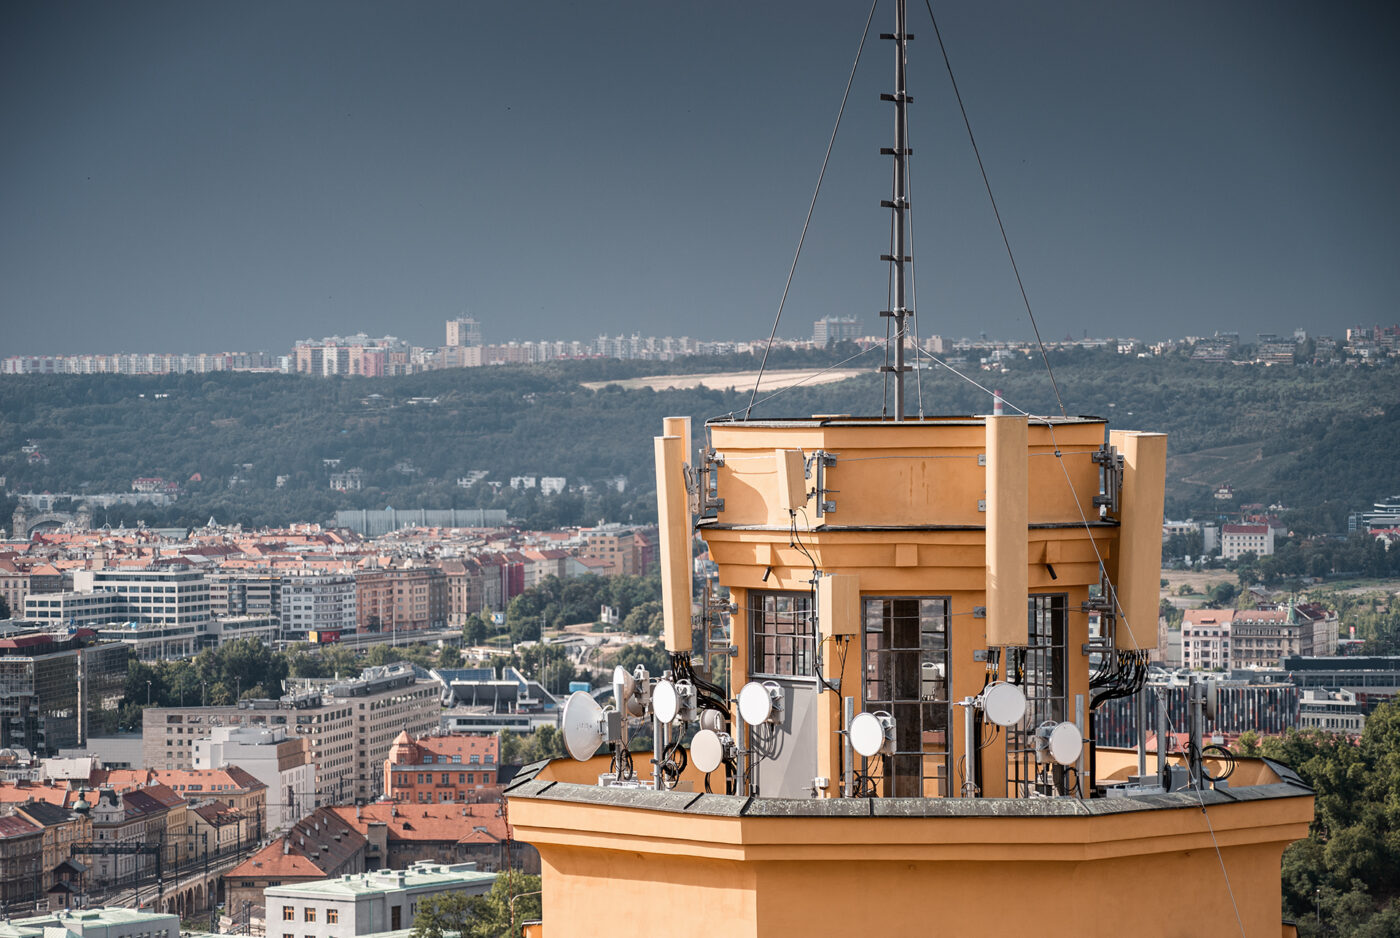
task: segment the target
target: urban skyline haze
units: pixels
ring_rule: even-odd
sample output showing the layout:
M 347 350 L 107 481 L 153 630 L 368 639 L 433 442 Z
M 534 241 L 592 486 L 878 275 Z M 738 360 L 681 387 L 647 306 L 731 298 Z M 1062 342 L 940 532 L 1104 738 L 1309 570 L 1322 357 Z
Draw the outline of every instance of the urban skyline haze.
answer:
M 144 0 L 128 5 L 19 3 L 0 9 L 0 115 L 9 143 L 0 156 L 0 354 L 287 348 L 298 338 L 361 331 L 435 345 L 446 319 L 465 314 L 481 320 L 491 341 L 641 332 L 713 339 L 767 336 L 869 7 L 866 3 L 517 5 L 329 3 L 192 5 Z M 1150 339 L 1223 330 L 1343 333 L 1348 325 L 1394 322 L 1400 278 L 1400 190 L 1392 169 L 1400 71 L 1391 53 L 1398 16 L 1389 5 L 1033 3 L 940 3 L 939 26 L 1043 335 L 1118 334 Z M 910 4 L 914 220 L 921 334 L 1029 336 L 1029 328 L 923 3 Z M 804 336 L 820 316 L 858 315 L 878 329 L 888 231 L 889 161 L 892 109 L 876 99 L 892 85 L 890 0 L 877 8 L 779 333 Z

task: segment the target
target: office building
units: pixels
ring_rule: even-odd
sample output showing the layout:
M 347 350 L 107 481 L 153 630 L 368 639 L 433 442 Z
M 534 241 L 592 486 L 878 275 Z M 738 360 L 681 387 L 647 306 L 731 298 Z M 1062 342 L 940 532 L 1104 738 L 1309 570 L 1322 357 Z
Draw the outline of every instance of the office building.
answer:
M 311 753 L 311 740 L 305 735 L 290 734 L 287 727 L 226 726 L 210 727 L 209 736 L 194 739 L 192 761 L 194 769 L 212 769 L 236 766 L 266 785 L 268 793 L 266 830 L 280 833 L 316 807 L 316 766 Z
M 852 341 L 861 337 L 864 332 L 863 322 L 857 317 L 824 317 L 815 321 L 813 325 L 812 340 L 813 344 L 820 348 L 843 341 Z
M 0 639 L 0 747 L 28 749 L 40 755 L 53 755 L 61 748 L 77 746 L 86 739 L 91 713 L 117 709 L 124 694 L 129 650 L 124 644 L 93 641 L 94 632 L 81 628 L 71 633 L 31 633 Z
M 422 736 L 439 727 L 439 686 L 434 681 L 418 681 L 412 668 L 405 664 L 368 668 L 356 679 L 307 681 L 301 689 L 278 700 L 242 700 L 235 706 L 148 708 L 143 712 L 143 753 L 148 767 L 192 768 L 197 740 L 209 738 L 217 727 L 282 728 L 289 737 L 302 736 L 309 740 L 316 771 L 317 804 L 337 804 L 357 800 L 371 800 L 382 792 L 384 764 L 394 737 L 402 729 Z
M 263 891 L 268 915 L 265 933 L 295 936 L 308 929 L 320 938 L 344 938 L 412 927 L 420 902 L 430 897 L 445 893 L 483 895 L 490 891 L 497 874 L 477 871 L 473 863 L 450 865 L 420 864 L 402 870 L 347 874 L 335 878 L 269 887 Z
M 445 339 L 445 345 L 450 348 L 463 347 L 474 347 L 482 345 L 482 335 L 479 322 L 471 317 L 446 320 Z
M 291 641 L 308 641 L 311 633 L 338 635 L 356 632 L 357 610 L 355 579 L 352 574 L 322 574 L 304 571 L 283 576 L 281 588 L 281 622 L 282 638 Z

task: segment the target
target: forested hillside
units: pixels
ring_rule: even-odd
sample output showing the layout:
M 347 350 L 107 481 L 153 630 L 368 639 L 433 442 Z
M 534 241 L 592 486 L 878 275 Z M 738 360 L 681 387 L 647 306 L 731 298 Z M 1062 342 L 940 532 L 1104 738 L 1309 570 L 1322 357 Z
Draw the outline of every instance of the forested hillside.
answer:
M 337 508 L 504 507 L 527 523 L 547 525 L 649 517 L 654 511 L 651 441 L 665 415 L 688 414 L 699 420 L 744 410 L 747 391 L 586 389 L 580 384 L 664 372 L 755 368 L 753 358 L 666 363 L 597 361 L 443 371 L 395 379 L 318 379 L 279 375 L 228 374 L 151 377 L 103 376 L 6 377 L 0 380 L 0 468 L 9 492 L 128 492 L 133 477 L 158 476 L 181 483 L 186 491 L 174 507 L 113 508 L 98 518 L 112 523 L 193 524 L 207 519 L 256 525 L 327 519 Z M 1192 363 L 1182 358 L 1140 359 L 1097 351 L 1052 356 L 1066 412 L 1107 416 L 1115 426 L 1163 430 L 1172 436 L 1168 515 L 1214 514 L 1213 486 L 1233 482 L 1238 502 L 1285 503 L 1304 530 L 1339 530 L 1348 512 L 1400 490 L 1400 370 L 1379 367 L 1273 368 Z M 796 388 L 759 402 L 753 416 L 799 416 L 814 413 L 880 413 L 882 380 L 872 374 L 836 384 Z M 990 395 L 944 368 L 936 367 L 909 381 L 910 408 L 930 413 L 986 413 Z M 1011 404 L 1040 414 L 1059 411 L 1039 359 L 1013 360 L 1005 373 L 978 370 L 977 362 L 957 367 L 987 387 L 1000 389 Z M 593 485 L 591 494 L 494 491 L 489 484 L 514 475 L 558 476 Z M 329 490 L 330 473 L 362 468 L 363 490 L 343 493 Z M 848 349 L 818 356 L 777 355 L 774 366 L 840 361 Z M 490 474 L 470 490 L 455 484 L 472 469 Z M 621 494 L 600 483 L 619 476 L 628 482 Z M 877 365 L 877 350 L 850 363 L 854 366 Z M 30 440 L 47 462 L 21 451 Z M 7 519 L 14 498 L 0 505 Z

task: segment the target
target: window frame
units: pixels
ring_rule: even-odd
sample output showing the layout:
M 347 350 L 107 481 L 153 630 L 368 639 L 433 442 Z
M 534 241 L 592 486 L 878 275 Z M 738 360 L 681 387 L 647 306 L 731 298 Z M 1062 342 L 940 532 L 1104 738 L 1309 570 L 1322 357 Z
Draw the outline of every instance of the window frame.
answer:
M 1064 722 L 1071 719 L 1068 684 L 1070 616 L 1068 592 L 1031 593 L 1028 598 L 1027 644 L 1015 650 L 1022 656 L 1024 675 L 1019 684 L 1026 697 L 1027 706 L 1025 719 L 1005 730 L 1008 797 L 1027 797 L 1033 793 L 1056 794 L 1041 778 L 1034 747 L 1036 730 L 1043 722 Z M 1064 770 L 1056 766 L 1053 775 L 1057 787 Z M 1054 617 L 1058 612 L 1058 636 Z M 1009 675 L 1012 663 L 1009 659 L 1006 663 Z
M 880 756 L 864 762 L 867 772 L 873 771 L 872 762 L 879 767 L 886 797 L 937 797 L 951 795 L 952 723 L 951 677 L 952 597 L 946 594 L 913 595 L 861 595 L 860 687 L 862 711 L 888 711 L 896 717 L 896 753 L 892 756 Z M 910 617 L 893 615 L 892 603 L 918 603 L 918 645 L 895 644 L 897 623 Z M 897 696 L 897 684 L 908 685 L 895 670 L 902 664 L 908 666 L 900 657 L 916 653 L 919 667 L 917 697 Z M 944 678 L 940 697 L 925 698 L 923 665 L 942 661 Z M 928 734 L 943 733 L 942 748 L 929 748 Z M 879 636 L 880 641 L 872 648 L 871 636 Z M 872 684 L 883 685 L 876 696 Z M 939 640 L 928 641 L 926 636 L 939 636 Z M 926 622 L 935 623 L 936 628 L 926 628 Z
M 816 681 L 815 662 L 817 643 L 816 612 L 813 594 L 809 591 L 765 590 L 750 590 L 748 595 L 749 678 L 775 678 Z M 790 604 L 786 612 L 779 608 L 783 602 Z M 790 643 L 786 651 L 781 650 L 784 643 Z M 791 631 L 779 631 L 786 626 L 791 626 Z

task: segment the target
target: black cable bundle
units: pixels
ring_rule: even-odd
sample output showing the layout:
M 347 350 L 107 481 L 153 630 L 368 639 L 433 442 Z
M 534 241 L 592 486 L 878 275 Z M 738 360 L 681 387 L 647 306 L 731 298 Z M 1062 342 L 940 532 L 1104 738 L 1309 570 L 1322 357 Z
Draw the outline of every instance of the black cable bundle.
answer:
M 1099 670 L 1091 680 L 1091 710 L 1096 709 L 1106 701 L 1129 696 L 1140 691 L 1146 682 L 1148 674 L 1148 653 L 1144 651 L 1117 651 L 1111 660 L 1112 668 L 1105 668 L 1104 664 L 1110 660 L 1106 655 Z

